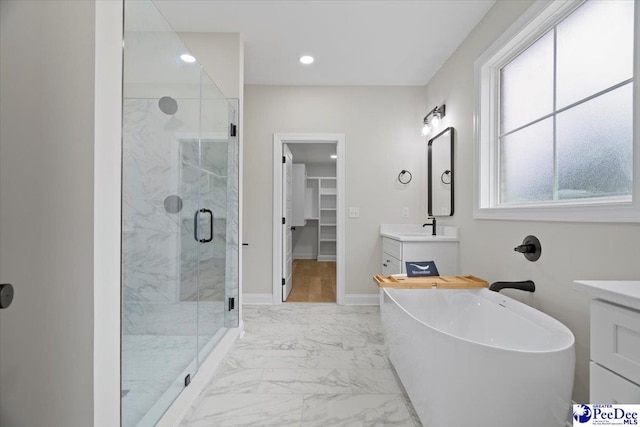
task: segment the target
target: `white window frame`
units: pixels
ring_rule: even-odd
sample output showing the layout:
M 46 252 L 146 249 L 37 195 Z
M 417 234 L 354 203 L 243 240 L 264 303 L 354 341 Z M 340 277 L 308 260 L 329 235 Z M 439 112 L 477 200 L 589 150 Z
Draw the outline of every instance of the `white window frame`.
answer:
M 633 96 L 633 188 L 631 201 L 621 201 L 617 199 L 552 201 L 547 203 L 521 204 L 516 206 L 498 205 L 497 165 L 498 155 L 497 143 L 500 69 L 585 2 L 585 0 L 556 0 L 552 2 L 544 1 L 537 1 L 500 37 L 477 59 L 474 65 L 475 91 L 474 134 L 475 147 L 474 176 L 474 219 L 484 219 L 582 222 L 640 222 L 640 84 L 634 79 Z M 640 4 L 636 4 L 634 20 L 634 78 L 640 75 Z

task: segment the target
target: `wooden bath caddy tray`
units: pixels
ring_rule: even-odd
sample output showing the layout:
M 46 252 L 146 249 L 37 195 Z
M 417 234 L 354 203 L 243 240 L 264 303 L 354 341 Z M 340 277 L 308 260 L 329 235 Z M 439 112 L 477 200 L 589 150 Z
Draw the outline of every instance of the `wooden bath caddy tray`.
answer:
M 390 276 L 383 276 L 377 275 L 373 277 L 379 287 L 406 288 L 418 289 L 423 288 L 456 289 L 477 288 L 488 287 L 488 282 L 472 275 L 464 276 L 432 276 L 422 277 Z

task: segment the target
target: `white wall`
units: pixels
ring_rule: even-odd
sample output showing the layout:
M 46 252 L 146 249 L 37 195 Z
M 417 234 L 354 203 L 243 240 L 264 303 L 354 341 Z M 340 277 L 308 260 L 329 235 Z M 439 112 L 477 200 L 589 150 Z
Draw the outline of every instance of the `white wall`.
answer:
M 243 43 L 239 33 L 209 33 L 181 32 L 177 35 L 193 54 L 226 98 L 240 98 L 243 90 Z
M 118 425 L 120 418 L 120 285 L 121 269 L 120 265 L 121 229 L 121 178 L 122 56 L 123 0 L 96 1 L 95 97 L 94 162 L 94 344 L 94 427 L 107 427 Z
M 572 330 L 576 338 L 577 364 L 573 400 L 580 402 L 589 402 L 588 386 L 589 334 L 589 300 L 587 296 L 571 289 L 571 282 L 576 279 L 637 279 L 640 275 L 640 244 L 640 224 L 601 224 L 474 220 L 472 216 L 473 206 L 473 117 L 474 99 L 473 64 L 476 58 L 524 12 L 532 2 L 498 2 L 426 86 L 427 105 L 446 104 L 447 112 L 444 125 L 453 126 L 456 130 L 455 166 L 456 170 L 456 212 L 453 218 L 442 223 L 461 227 L 460 253 L 462 274 L 473 274 L 491 281 L 533 279 L 538 287 L 534 295 L 524 297 L 516 291 L 505 291 L 510 295 L 520 298 L 563 322 Z M 530 233 L 540 238 L 543 249 L 541 259 L 533 264 L 512 250 Z
M 344 133 L 346 137 L 346 206 L 360 207 L 360 219 L 346 218 L 346 294 L 373 294 L 378 291 L 371 277 L 380 272 L 381 250 L 380 223 L 424 222 L 426 209 L 424 177 L 426 142 L 420 135 L 421 121 L 425 113 L 424 87 L 371 87 L 277 86 L 247 85 L 245 89 L 245 112 L 246 116 L 245 143 L 244 241 L 250 244 L 244 251 L 245 261 L 243 268 L 245 294 L 271 294 L 272 250 L 272 133 L 282 132 Z M 407 187 L 397 183 L 397 176 L 401 169 L 409 169 L 415 178 Z M 402 218 L 402 207 L 410 207 L 410 218 Z
M 85 427 L 93 424 L 93 366 L 94 290 L 93 286 L 94 202 L 94 117 L 95 1 L 1 1 L 0 6 L 0 223 L 0 281 L 13 283 L 16 296 L 11 307 L 0 311 L 0 426 L 48 426 Z

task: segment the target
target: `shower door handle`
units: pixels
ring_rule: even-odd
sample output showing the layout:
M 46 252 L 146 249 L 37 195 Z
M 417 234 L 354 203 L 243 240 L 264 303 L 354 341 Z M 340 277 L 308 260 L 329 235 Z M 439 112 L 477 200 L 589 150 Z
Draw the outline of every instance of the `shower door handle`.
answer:
M 204 208 L 200 210 L 200 211 L 204 213 L 208 213 L 210 217 L 209 228 L 209 238 L 207 239 L 202 239 L 201 242 L 203 243 L 207 243 L 212 241 L 213 239 L 213 229 L 214 217 L 212 211 L 208 209 Z
M 207 243 L 213 241 L 213 227 L 214 217 L 211 210 L 204 208 L 202 208 L 195 212 L 194 219 L 194 239 L 200 243 Z M 198 227 L 199 213 L 208 213 L 210 217 L 209 228 L 210 233 L 208 239 L 200 239 L 198 235 Z

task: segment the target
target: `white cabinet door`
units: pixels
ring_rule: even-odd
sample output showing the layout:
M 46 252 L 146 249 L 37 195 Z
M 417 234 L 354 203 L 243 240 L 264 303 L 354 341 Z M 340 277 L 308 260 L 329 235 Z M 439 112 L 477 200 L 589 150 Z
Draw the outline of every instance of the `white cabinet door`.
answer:
M 622 404 L 640 402 L 640 386 L 602 367 L 596 363 L 590 362 L 590 401 L 593 402 L 615 404 L 619 403 Z
M 401 261 L 387 253 L 383 253 L 382 260 L 382 275 L 384 276 L 396 274 L 400 274 L 402 272 Z
M 593 300 L 591 304 L 591 359 L 600 365 L 635 383 L 640 385 L 640 312 L 597 300 Z

